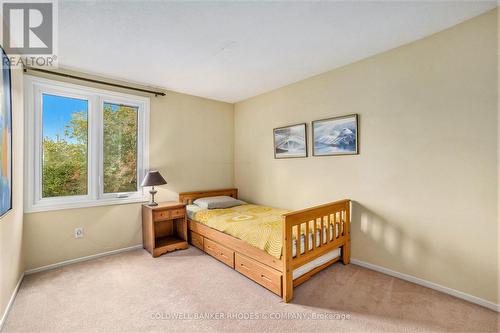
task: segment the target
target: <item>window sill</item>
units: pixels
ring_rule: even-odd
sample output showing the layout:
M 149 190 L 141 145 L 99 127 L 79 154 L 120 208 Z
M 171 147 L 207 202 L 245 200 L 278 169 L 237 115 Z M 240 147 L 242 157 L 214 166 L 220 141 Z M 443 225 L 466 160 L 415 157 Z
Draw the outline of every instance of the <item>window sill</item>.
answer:
M 30 207 L 25 207 L 24 213 L 33 213 L 49 211 L 54 211 L 70 209 L 87 208 L 104 206 L 121 205 L 125 204 L 142 203 L 146 202 L 150 199 L 146 196 L 139 198 L 136 197 L 132 198 L 119 198 L 121 199 L 113 198 L 96 200 L 76 202 L 72 202 L 56 204 L 40 204 L 34 205 Z

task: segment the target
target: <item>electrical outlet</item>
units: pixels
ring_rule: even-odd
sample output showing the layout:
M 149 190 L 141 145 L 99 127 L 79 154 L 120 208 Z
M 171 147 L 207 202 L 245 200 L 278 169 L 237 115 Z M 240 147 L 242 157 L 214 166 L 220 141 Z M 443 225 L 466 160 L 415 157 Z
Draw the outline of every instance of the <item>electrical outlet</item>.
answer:
M 77 227 L 79 228 L 75 228 L 74 233 L 74 237 L 75 239 L 82 238 L 83 236 L 83 227 Z

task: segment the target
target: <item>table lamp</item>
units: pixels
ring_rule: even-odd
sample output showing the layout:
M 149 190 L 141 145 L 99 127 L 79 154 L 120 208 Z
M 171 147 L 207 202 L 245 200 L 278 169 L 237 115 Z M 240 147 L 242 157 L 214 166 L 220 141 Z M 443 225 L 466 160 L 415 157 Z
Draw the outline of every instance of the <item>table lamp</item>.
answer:
M 165 180 L 159 172 L 159 171 L 154 170 L 156 171 L 149 171 L 147 175 L 145 177 L 141 184 L 142 187 L 148 186 L 152 186 L 151 190 L 148 192 L 151 194 L 151 198 L 148 204 L 148 206 L 156 206 L 159 204 L 154 201 L 154 197 L 157 192 L 154 187 L 155 186 L 167 184 L 166 180 Z

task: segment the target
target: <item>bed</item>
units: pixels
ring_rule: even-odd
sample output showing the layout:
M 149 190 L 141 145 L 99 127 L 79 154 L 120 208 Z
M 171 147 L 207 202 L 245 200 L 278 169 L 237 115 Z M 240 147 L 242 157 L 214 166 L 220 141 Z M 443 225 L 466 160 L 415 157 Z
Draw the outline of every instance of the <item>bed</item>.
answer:
M 345 264 L 349 263 L 350 200 L 342 200 L 297 211 L 291 211 L 249 204 L 223 209 L 208 210 L 193 206 L 195 199 L 217 196 L 228 196 L 238 199 L 238 189 L 215 190 L 179 193 L 179 201 L 187 204 L 189 239 L 190 243 L 210 255 L 283 298 L 288 303 L 293 297 L 293 288 L 306 281 L 323 269 L 340 260 Z

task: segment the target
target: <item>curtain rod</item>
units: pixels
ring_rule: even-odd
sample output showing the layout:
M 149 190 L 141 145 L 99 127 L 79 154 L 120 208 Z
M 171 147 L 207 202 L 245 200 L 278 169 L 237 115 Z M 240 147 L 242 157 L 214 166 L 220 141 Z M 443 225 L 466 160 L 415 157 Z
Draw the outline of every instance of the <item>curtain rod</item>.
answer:
M 157 91 L 150 90 L 132 87 L 127 86 L 103 81 L 91 79 L 83 77 L 53 71 L 37 68 L 29 67 L 25 67 L 23 72 L 32 71 L 36 71 L 53 75 L 61 76 L 66 78 L 75 79 L 88 82 L 106 85 L 121 88 L 154 94 L 156 96 L 165 96 L 165 93 Z

